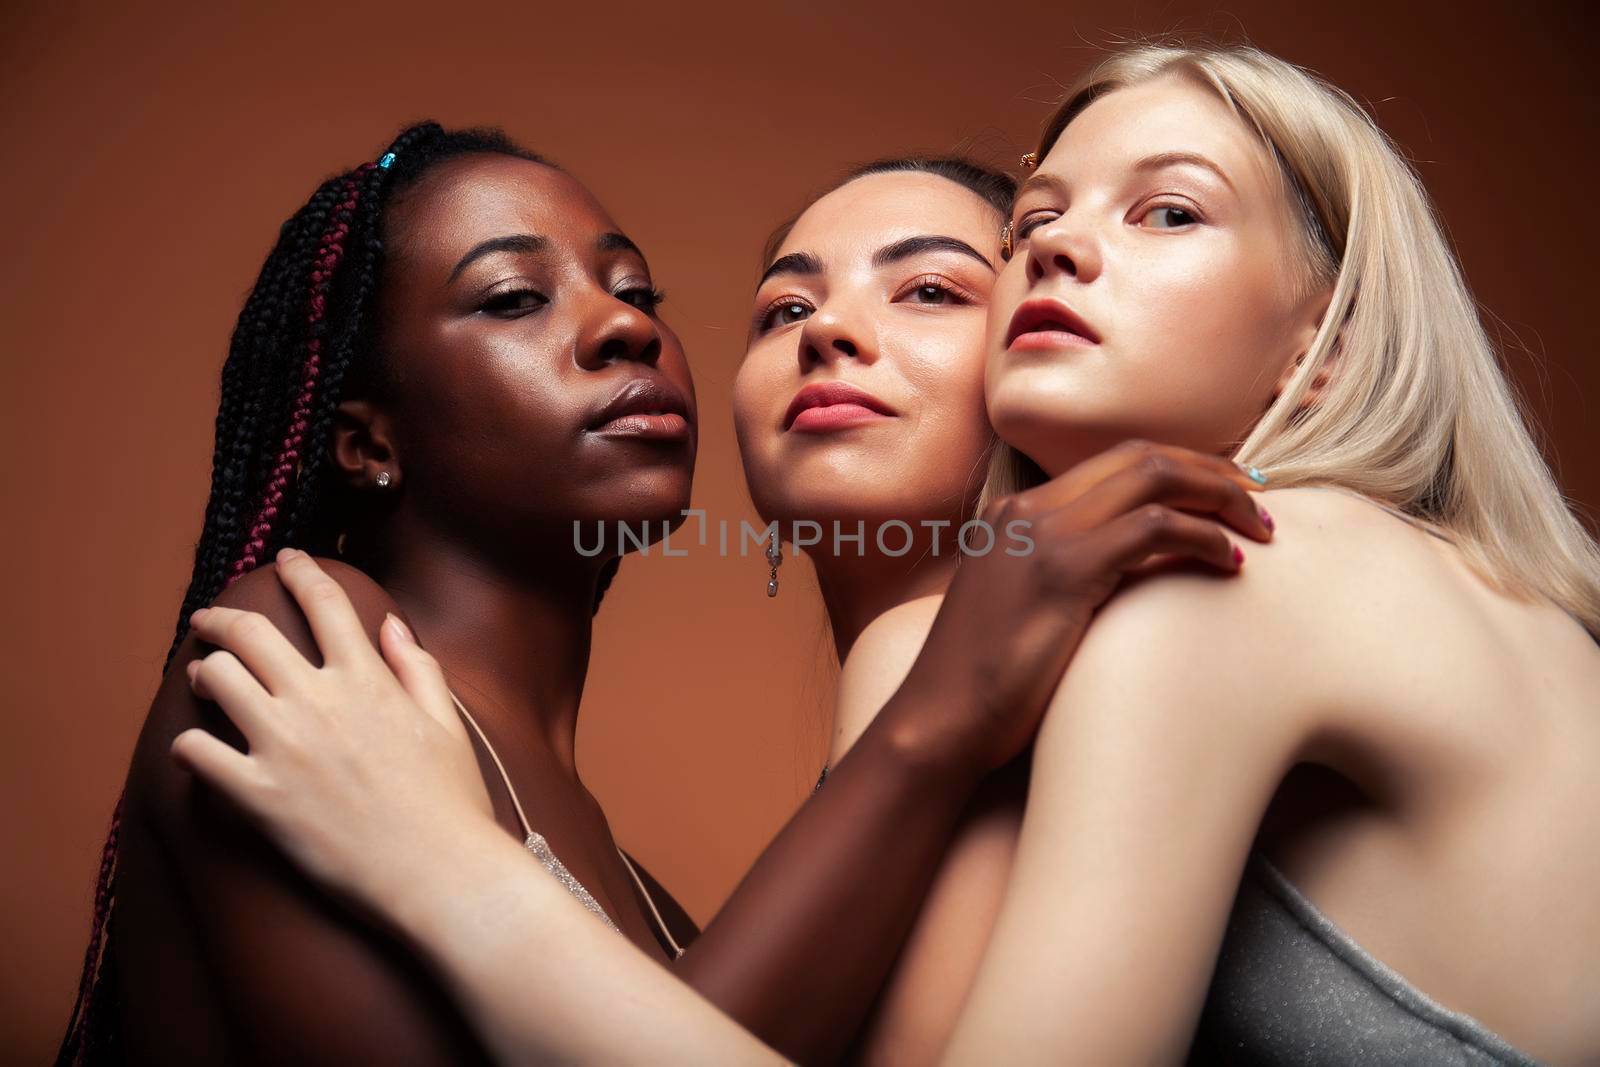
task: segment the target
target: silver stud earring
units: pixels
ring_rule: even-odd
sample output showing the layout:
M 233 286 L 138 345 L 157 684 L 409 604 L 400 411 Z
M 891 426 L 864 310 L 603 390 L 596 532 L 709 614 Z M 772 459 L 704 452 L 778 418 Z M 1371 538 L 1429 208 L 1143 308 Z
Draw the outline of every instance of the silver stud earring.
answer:
M 777 596 L 778 586 L 778 567 L 782 560 L 781 547 L 776 526 L 775 525 L 771 542 L 766 550 L 766 557 L 769 563 L 769 580 L 767 584 L 767 594 L 769 598 Z
M 380 471 L 376 477 L 376 485 L 380 488 L 387 488 L 391 482 L 391 477 L 388 471 Z

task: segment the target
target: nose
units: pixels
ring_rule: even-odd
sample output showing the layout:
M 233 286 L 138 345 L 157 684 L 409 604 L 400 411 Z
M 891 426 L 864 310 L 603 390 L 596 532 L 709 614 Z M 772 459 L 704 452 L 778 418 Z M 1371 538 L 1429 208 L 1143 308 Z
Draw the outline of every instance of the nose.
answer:
M 1038 227 L 1029 235 L 1027 273 L 1030 282 L 1037 282 L 1051 275 L 1064 275 L 1083 283 L 1092 282 L 1102 270 L 1102 257 L 1098 241 L 1082 222 L 1063 215 Z
M 844 309 L 823 307 L 813 313 L 803 326 L 800 337 L 799 356 L 802 372 L 844 358 L 871 362 L 876 357 L 868 332 L 862 328 L 858 319 Z
M 661 337 L 654 320 L 644 310 L 606 295 L 605 307 L 599 311 L 584 334 L 579 347 L 578 362 L 584 369 L 597 370 L 619 361 L 633 361 L 655 366 L 661 354 Z

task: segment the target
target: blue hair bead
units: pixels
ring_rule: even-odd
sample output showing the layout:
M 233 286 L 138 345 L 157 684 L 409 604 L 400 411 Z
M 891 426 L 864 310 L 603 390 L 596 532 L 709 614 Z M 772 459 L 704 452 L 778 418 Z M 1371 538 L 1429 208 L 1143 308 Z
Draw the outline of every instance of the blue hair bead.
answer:
M 392 152 L 388 152 L 383 155 L 378 162 L 378 168 L 387 169 L 391 167 L 395 161 L 396 155 Z

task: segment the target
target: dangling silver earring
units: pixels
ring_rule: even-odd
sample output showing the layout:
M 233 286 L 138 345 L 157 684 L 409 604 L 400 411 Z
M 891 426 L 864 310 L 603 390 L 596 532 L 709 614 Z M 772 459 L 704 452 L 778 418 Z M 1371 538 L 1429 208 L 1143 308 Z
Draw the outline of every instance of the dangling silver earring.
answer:
M 777 596 L 778 586 L 778 567 L 781 563 L 782 555 L 777 526 L 775 524 L 771 541 L 766 550 L 766 557 L 769 563 L 770 572 L 767 587 L 768 598 Z
M 380 471 L 375 478 L 376 484 L 379 488 L 387 488 L 391 482 L 391 477 L 388 471 Z

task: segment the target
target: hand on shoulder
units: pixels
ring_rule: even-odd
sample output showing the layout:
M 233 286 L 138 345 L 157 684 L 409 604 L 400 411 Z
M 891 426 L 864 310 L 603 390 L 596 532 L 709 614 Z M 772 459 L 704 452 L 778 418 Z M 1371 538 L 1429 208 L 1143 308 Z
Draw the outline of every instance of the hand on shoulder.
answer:
M 279 564 L 274 562 L 258 567 L 230 585 L 213 601 L 213 606 L 256 613 L 271 621 L 297 649 L 314 663 L 320 663 L 322 658 L 304 613 L 277 573 Z M 392 596 L 364 572 L 340 560 L 315 557 L 317 566 L 345 592 L 368 635 L 376 646 L 380 627 L 389 612 L 404 618 Z M 175 668 L 184 656 L 174 657 Z M 190 646 L 192 638 L 184 644 Z

